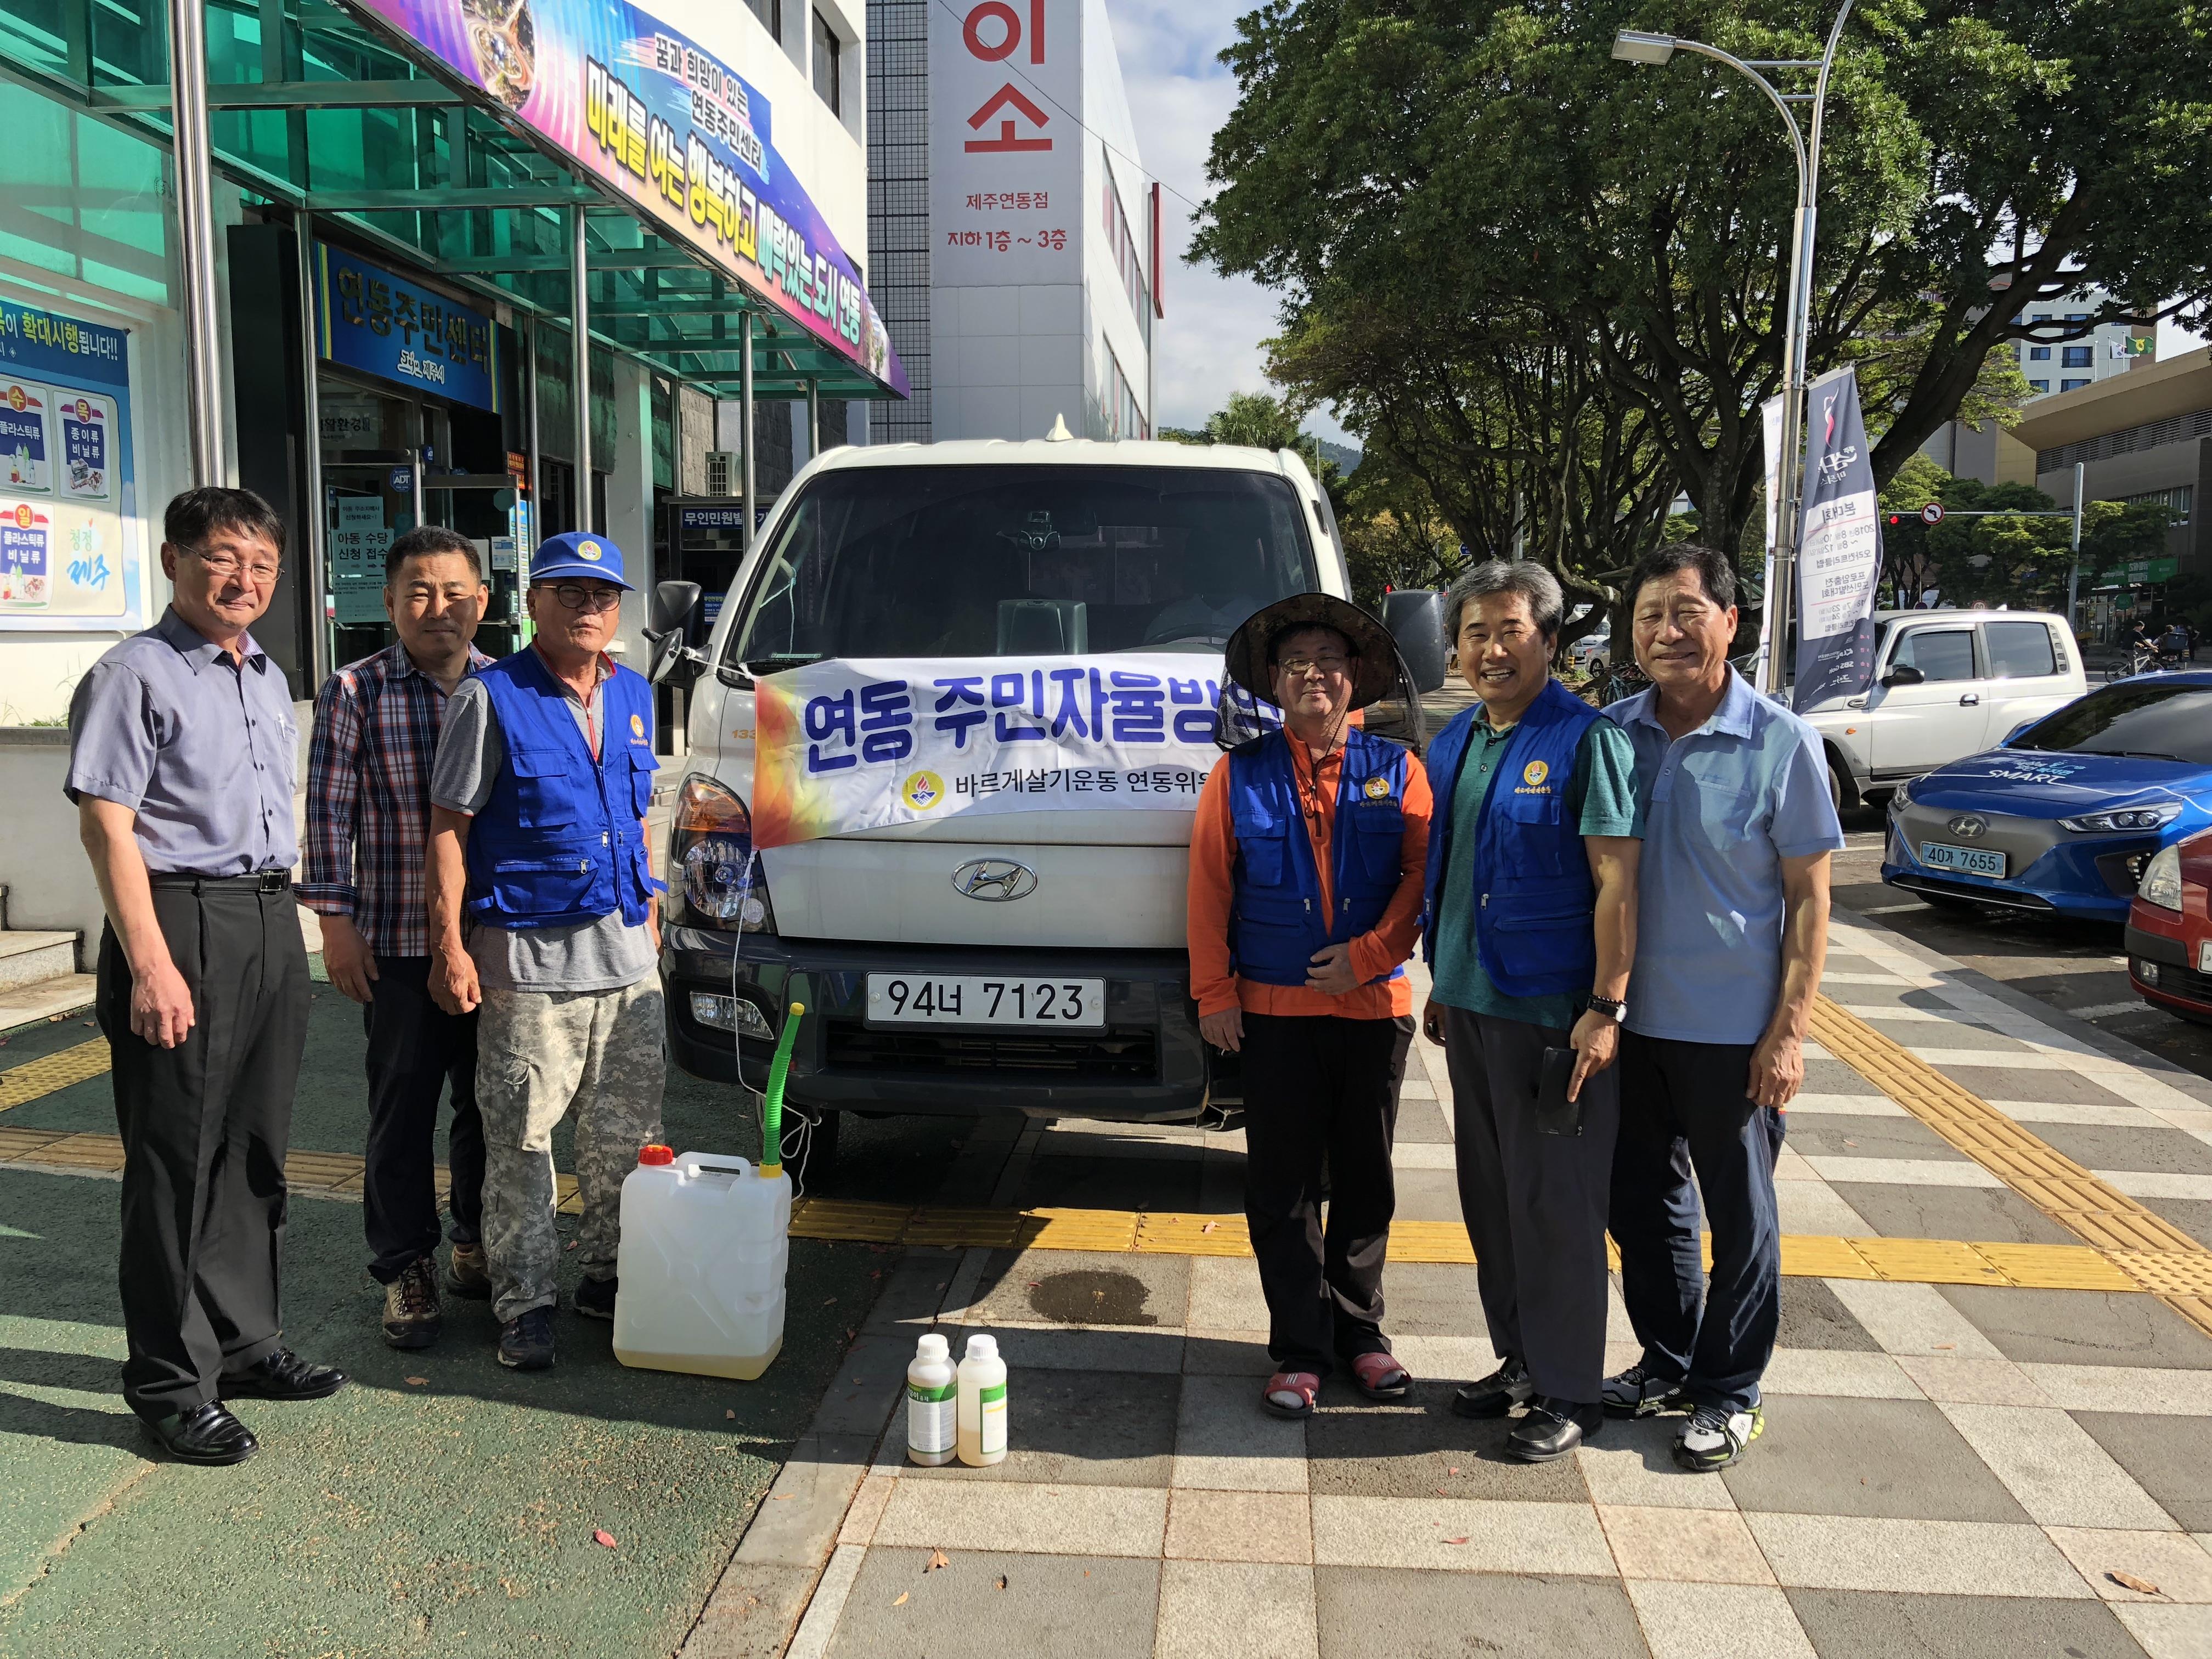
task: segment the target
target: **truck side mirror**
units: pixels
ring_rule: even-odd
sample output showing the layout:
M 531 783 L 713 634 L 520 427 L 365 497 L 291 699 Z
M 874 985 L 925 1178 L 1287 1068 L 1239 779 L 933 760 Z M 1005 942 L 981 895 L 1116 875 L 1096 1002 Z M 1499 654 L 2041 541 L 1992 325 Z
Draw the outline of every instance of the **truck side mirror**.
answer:
M 702 597 L 700 584 L 684 580 L 665 580 L 657 583 L 649 606 L 649 626 L 644 632 L 651 648 L 646 676 L 653 684 L 688 685 L 699 673 L 704 660 L 684 648 L 684 621 Z
M 1882 678 L 1881 684 L 1886 687 L 1921 684 L 1926 681 L 1923 672 L 1910 665 L 1893 665 Z
M 664 633 L 678 627 L 699 603 L 702 591 L 699 583 L 673 580 L 657 583 L 650 602 L 648 631 L 654 634 Z
M 1447 673 L 1446 658 L 1448 645 L 1443 615 L 1443 594 L 1433 590 L 1400 590 L 1384 595 L 1381 619 L 1393 636 L 1417 690 L 1425 695 L 1444 685 Z

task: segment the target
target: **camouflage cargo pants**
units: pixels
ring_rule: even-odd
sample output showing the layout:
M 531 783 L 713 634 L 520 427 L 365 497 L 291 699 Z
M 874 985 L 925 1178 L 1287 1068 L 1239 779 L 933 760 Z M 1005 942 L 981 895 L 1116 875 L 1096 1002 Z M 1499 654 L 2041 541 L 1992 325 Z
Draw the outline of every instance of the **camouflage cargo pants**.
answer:
M 578 1241 L 583 1273 L 602 1280 L 616 1272 L 621 1188 L 641 1147 L 659 1137 L 665 1079 L 663 994 L 656 975 L 632 987 L 601 991 L 554 993 L 485 989 L 477 1036 L 477 1092 L 486 1146 L 482 1225 L 498 1319 L 507 1322 L 532 1309 L 556 1305 L 560 1245 L 555 1229 L 556 1179 L 551 1132 L 573 1110 L 575 1115 L 574 1152 L 582 1213 Z

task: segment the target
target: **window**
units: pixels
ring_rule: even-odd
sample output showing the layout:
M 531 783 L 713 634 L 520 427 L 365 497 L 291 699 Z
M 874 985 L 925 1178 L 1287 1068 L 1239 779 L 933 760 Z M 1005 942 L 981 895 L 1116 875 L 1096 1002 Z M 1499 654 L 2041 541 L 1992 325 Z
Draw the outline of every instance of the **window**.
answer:
M 782 36 L 782 0 L 746 0 L 747 4 L 772 36 L 780 42 Z
M 1127 222 L 1121 204 L 1109 155 L 1103 186 L 1102 222 L 1107 246 L 1119 272 L 1138 320 L 1140 335 L 1149 349 L 1152 335 L 1152 303 L 1140 247 Z
M 2141 493 L 2116 498 L 2122 506 L 2162 505 L 2170 508 L 2174 515 L 2171 522 L 2174 528 L 2189 525 L 2193 504 L 2193 486 L 2183 485 L 2166 489 Z
M 2087 345 L 2069 345 L 2063 348 L 2062 366 L 2067 368 L 2089 368 L 2093 362 L 2093 348 Z
M 1975 678 L 1972 629 L 1923 629 L 1909 632 L 1900 642 L 1892 659 L 1892 665 L 1917 667 L 1927 682 L 1966 681 Z
M 1984 638 L 1993 678 L 2047 677 L 2059 672 L 2049 629 L 2043 623 L 2022 621 L 1984 623 Z
M 2088 378 L 2069 378 L 2062 380 L 2060 390 L 2063 392 L 2070 392 L 2092 385 L 2092 380 Z
M 811 52 L 814 89 L 834 112 L 842 116 L 842 41 L 819 10 L 813 12 Z
M 2047 394 L 2050 391 L 2050 381 L 2046 379 L 2031 380 L 2029 383 L 2033 391 L 2038 393 Z
M 1106 350 L 1111 385 L 1103 389 L 1101 400 L 1105 410 L 1109 436 L 1115 439 L 1130 438 L 1141 439 L 1149 437 L 1148 423 L 1134 394 L 1109 346 Z
M 2212 691 L 2193 684 L 2172 684 L 2172 677 L 2160 676 L 2111 685 L 2064 707 L 2021 733 L 2011 746 L 2027 750 L 2173 757 L 2199 766 L 2212 763 Z
M 2028 353 L 2029 359 L 2033 362 L 2047 362 L 2051 360 L 2051 349 L 2047 346 L 2035 346 L 2030 348 Z

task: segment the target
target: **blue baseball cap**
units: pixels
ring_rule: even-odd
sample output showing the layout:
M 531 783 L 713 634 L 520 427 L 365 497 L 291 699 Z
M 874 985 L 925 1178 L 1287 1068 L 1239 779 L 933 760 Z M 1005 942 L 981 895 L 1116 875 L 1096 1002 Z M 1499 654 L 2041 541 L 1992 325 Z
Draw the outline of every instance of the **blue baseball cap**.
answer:
M 602 536 L 569 532 L 553 537 L 538 545 L 531 562 L 530 580 L 533 583 L 556 577 L 581 576 L 605 580 L 627 591 L 636 591 L 625 579 L 623 551 L 613 541 Z

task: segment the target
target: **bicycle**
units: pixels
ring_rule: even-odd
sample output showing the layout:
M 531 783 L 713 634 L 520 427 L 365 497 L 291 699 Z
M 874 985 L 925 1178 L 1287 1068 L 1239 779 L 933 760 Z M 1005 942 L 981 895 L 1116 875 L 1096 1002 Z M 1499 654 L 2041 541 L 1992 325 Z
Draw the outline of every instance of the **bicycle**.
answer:
M 1584 686 L 1585 694 L 1595 707 L 1601 708 L 1612 703 L 1638 694 L 1650 687 L 1651 682 L 1634 664 L 1629 663 L 1613 666 L 1601 675 L 1595 676 Z
M 2106 670 L 2106 683 L 2112 683 L 2148 674 L 2179 671 L 2186 665 L 2185 658 L 2179 654 L 2160 652 L 2149 646 L 2135 647 L 2124 663 L 2114 663 Z

